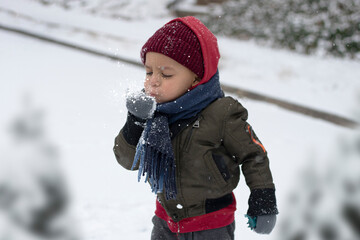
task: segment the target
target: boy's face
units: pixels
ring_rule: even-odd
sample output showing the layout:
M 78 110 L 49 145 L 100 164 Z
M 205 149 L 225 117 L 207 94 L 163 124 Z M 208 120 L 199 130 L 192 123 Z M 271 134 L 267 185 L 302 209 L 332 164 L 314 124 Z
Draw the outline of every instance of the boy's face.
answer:
M 146 94 L 147 94 L 155 98 L 157 103 L 163 103 L 175 100 L 176 99 L 181 96 L 188 91 L 188 89 L 197 84 L 196 78 L 196 74 L 187 68 L 176 61 L 162 54 L 154 52 L 148 52 L 146 55 L 146 60 L 145 64 L 146 72 L 146 78 L 144 84 Z

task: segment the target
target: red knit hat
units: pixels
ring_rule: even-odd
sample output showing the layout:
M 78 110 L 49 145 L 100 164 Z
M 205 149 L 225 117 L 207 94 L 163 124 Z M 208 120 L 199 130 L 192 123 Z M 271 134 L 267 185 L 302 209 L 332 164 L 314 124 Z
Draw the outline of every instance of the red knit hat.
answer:
M 147 52 L 155 52 L 163 54 L 173 59 L 179 63 L 186 67 L 196 74 L 201 80 L 204 75 L 204 62 L 201 47 L 199 40 L 193 31 L 186 25 L 180 21 L 171 21 L 155 32 L 153 36 L 148 39 L 148 40 L 142 48 L 141 53 L 141 59 L 144 65 L 145 64 Z

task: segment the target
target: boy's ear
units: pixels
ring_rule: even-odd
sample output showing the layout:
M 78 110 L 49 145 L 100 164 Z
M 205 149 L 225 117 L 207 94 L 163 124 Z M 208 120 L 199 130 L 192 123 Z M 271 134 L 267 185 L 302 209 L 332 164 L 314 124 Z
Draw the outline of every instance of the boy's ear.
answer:
M 195 76 L 195 78 L 192 84 L 192 87 L 198 84 L 199 83 L 201 79 L 197 76 Z

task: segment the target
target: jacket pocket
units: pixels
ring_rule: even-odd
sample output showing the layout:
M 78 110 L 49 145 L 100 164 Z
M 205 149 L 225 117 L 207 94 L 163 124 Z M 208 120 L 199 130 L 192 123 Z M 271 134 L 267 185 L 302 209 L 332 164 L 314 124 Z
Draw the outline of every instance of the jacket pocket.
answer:
M 227 167 L 224 160 L 223 160 L 222 156 L 213 154 L 210 150 L 205 156 L 205 158 L 206 164 L 213 178 L 213 183 L 217 185 L 219 188 L 220 192 L 227 189 L 223 188 L 229 183 L 227 182 L 230 178 L 230 175 Z M 219 164 L 220 168 L 218 166 Z
M 212 154 L 213 159 L 221 175 L 227 183 L 230 178 L 230 174 L 227 166 L 224 159 L 221 155 Z

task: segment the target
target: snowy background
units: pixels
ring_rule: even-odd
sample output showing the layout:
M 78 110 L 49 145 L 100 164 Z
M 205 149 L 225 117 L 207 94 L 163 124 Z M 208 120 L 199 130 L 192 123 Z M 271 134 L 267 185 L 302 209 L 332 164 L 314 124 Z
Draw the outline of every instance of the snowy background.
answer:
M 136 182 L 136 173 L 127 171 L 118 165 L 112 152 L 113 140 L 125 122 L 126 112 L 124 97 L 127 88 L 141 88 L 144 77 L 143 69 L 131 65 L 113 61 L 9 32 L 0 29 L 0 132 L 0 239 L 97 239 L 102 240 L 125 239 L 149 239 L 152 226 L 151 220 L 156 201 L 147 184 Z M 275 184 L 280 215 L 274 232 L 269 236 L 261 236 L 247 229 L 245 217 L 249 192 L 243 178 L 235 192 L 238 202 L 236 217 L 236 239 L 360 239 L 360 134 L 358 129 L 351 129 L 289 111 L 267 103 L 246 99 L 238 99 L 249 111 L 249 121 L 268 151 Z M 221 81 L 225 84 L 253 91 L 360 121 L 360 61 L 300 55 L 292 52 L 262 47 L 250 41 L 241 41 L 218 36 L 221 58 L 219 66 Z M 104 1 L 52 1 L 60 4 L 49 4 L 50 1 L 0 0 L 0 25 L 24 30 L 138 61 L 140 48 L 151 34 L 173 17 L 167 10 L 165 0 Z

